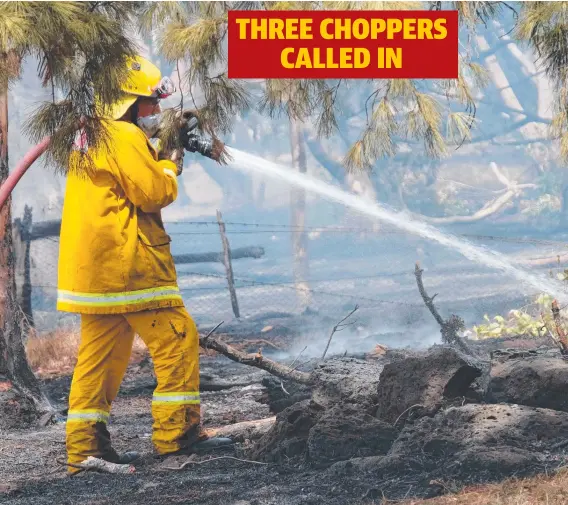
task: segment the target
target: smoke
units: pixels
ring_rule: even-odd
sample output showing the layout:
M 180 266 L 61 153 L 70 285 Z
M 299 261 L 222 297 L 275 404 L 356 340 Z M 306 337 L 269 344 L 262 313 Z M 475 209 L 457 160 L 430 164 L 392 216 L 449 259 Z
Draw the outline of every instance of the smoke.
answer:
M 335 356 L 351 356 L 362 357 L 371 352 L 379 344 L 391 349 L 398 348 L 425 349 L 436 343 L 440 343 L 440 328 L 426 311 L 419 311 L 418 318 L 414 323 L 409 324 L 399 320 L 397 323 L 382 316 L 382 312 L 376 308 L 359 310 L 345 322 L 349 325 L 334 333 L 326 354 L 326 359 Z M 298 335 L 290 343 L 289 349 L 277 351 L 270 350 L 270 355 L 276 359 L 290 363 L 295 360 L 295 365 L 303 363 L 314 365 L 321 358 L 328 343 L 334 327 L 349 311 L 334 320 L 329 315 L 309 314 L 292 318 L 282 323 L 293 326 L 293 334 Z

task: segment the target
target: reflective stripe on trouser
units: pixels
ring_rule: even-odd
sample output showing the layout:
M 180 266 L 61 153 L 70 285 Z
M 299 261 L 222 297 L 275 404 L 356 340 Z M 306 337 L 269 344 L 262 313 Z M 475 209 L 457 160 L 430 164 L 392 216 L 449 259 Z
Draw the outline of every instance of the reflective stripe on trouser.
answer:
M 106 424 L 109 419 L 109 413 L 105 411 L 94 409 L 86 409 L 84 410 L 69 410 L 67 417 L 67 423 L 80 422 L 102 422 Z
M 80 309 L 81 312 L 96 314 L 102 312 L 108 314 L 129 313 L 130 310 L 134 310 L 166 300 L 173 300 L 182 301 L 180 290 L 177 286 L 163 286 L 161 287 L 118 293 L 82 293 L 62 290 L 58 290 L 57 304 L 59 309 L 74 311 Z
M 89 456 L 104 457 L 113 456 L 106 424 L 111 405 L 117 394 L 129 361 L 134 334 L 139 334 L 151 353 L 158 384 L 152 400 L 153 430 L 153 442 L 158 453 L 173 452 L 192 442 L 198 432 L 200 421 L 199 393 L 198 332 L 194 322 L 183 306 L 116 315 L 81 315 L 81 342 L 70 392 L 67 431 L 68 463 L 79 463 Z

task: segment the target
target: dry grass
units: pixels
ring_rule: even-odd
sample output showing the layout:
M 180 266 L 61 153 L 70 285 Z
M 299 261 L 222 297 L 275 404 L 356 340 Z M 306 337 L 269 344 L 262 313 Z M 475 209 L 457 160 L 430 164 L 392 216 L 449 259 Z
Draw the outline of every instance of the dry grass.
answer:
M 26 345 L 26 351 L 29 362 L 32 368 L 37 375 L 43 378 L 71 374 L 77 359 L 77 354 L 80 341 L 80 335 L 79 331 L 67 330 L 58 330 L 44 335 L 31 335 L 28 339 Z M 137 363 L 147 356 L 147 348 L 141 339 L 136 335 L 130 360 L 131 363 Z
M 399 503 L 399 505 L 536 505 L 540 504 L 553 505 L 564 505 L 568 503 L 568 469 L 562 469 L 552 476 L 540 476 L 519 480 L 508 480 L 501 483 L 477 487 L 469 487 L 456 494 L 449 494 L 438 498 L 427 500 L 411 500 Z
M 80 341 L 80 330 L 61 329 L 47 334 L 38 335 L 31 332 L 26 344 L 26 353 L 30 364 L 34 372 L 42 378 L 48 378 L 71 374 L 76 363 L 78 349 Z M 142 340 L 136 335 L 134 342 L 130 362 L 132 364 L 138 363 L 148 355 L 147 348 Z M 200 356 L 217 356 L 214 350 L 204 350 L 200 348 Z

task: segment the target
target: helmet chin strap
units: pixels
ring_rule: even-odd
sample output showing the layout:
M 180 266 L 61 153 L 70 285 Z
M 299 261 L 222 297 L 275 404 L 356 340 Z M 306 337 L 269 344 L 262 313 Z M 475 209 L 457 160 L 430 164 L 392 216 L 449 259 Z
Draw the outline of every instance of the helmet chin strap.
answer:
M 139 110 L 138 100 L 136 100 L 127 110 L 124 114 L 119 120 L 124 121 L 128 121 L 137 125 Z

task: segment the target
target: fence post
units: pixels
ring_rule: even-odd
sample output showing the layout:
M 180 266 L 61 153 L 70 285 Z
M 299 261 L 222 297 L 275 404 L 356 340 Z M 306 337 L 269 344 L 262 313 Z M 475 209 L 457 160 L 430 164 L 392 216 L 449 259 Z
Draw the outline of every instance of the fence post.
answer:
M 233 270 L 232 270 L 230 246 L 226 234 L 224 221 L 223 223 L 221 212 L 217 209 L 217 219 L 219 226 L 224 256 L 224 262 L 227 278 L 233 312 L 236 318 L 240 318 L 238 303 L 234 283 Z
M 13 229 L 13 239 L 15 259 L 15 278 L 17 290 L 17 302 L 27 319 L 28 324 L 33 328 L 34 324 L 31 298 L 32 294 L 31 279 L 30 257 L 31 241 L 32 215 L 32 208 L 26 205 L 24 211 L 23 219 L 15 219 Z

